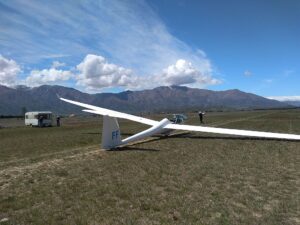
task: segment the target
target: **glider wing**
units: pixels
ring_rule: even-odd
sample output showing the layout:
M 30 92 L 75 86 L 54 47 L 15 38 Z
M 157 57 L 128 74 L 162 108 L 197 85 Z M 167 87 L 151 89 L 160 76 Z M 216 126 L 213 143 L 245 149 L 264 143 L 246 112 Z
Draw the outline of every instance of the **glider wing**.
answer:
M 273 139 L 300 140 L 300 135 L 291 134 L 277 133 L 266 132 L 246 130 L 231 129 L 223 128 L 219 128 L 199 126 L 186 125 L 174 124 L 168 124 L 162 127 L 164 129 L 182 130 L 189 131 L 196 131 L 201 132 L 233 135 L 241 136 L 256 137 L 266 138 Z M 62 100 L 66 102 L 80 106 L 86 108 L 83 111 L 100 115 L 118 118 L 126 119 L 137 122 L 145 124 L 152 126 L 157 126 L 160 122 L 153 120 L 124 113 L 95 106 L 66 99 L 60 98 Z
M 141 123 L 146 124 L 152 126 L 156 125 L 158 122 L 154 120 L 149 119 L 128 114 L 119 112 L 116 111 L 103 108 L 87 104 L 78 102 L 76 101 L 70 100 L 63 98 L 59 98 L 62 100 L 69 103 L 83 107 L 87 109 L 88 110 L 83 110 L 83 111 L 96 114 L 113 117 L 118 118 L 126 119 Z
M 224 134 L 241 136 L 256 137 L 266 138 L 273 139 L 281 139 L 296 140 L 300 140 L 300 135 L 291 134 L 277 133 L 263 132 L 259 131 L 241 130 L 235 129 L 217 128 L 211 127 L 197 126 L 185 125 L 173 124 L 169 124 L 164 127 L 164 128 L 168 129 L 183 130 L 190 131 L 194 131 L 210 133 Z

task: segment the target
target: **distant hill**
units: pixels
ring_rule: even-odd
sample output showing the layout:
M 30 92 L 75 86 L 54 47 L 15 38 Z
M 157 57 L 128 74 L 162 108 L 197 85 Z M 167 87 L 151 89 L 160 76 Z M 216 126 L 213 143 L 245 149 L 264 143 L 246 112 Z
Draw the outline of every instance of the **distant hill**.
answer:
M 292 106 L 296 107 L 300 107 L 300 100 L 299 96 L 276 96 L 272 97 L 267 97 L 268 99 L 275 100 L 279 101 Z
M 300 101 L 282 101 L 282 102 L 293 106 L 300 107 Z
M 57 95 L 67 98 L 112 109 L 133 113 L 142 112 L 171 112 L 203 109 L 204 110 L 244 109 L 253 109 L 262 108 L 266 109 L 273 108 L 286 108 L 290 105 L 275 100 L 271 100 L 251 93 L 246 93 L 236 89 L 224 91 L 215 91 L 178 86 L 164 87 L 158 87 L 150 90 L 136 91 L 127 91 L 119 93 L 109 93 L 89 94 L 81 92 L 75 89 L 61 86 L 54 86 L 44 85 L 39 87 L 31 88 L 23 86 L 19 86 L 15 88 L 11 88 L 4 86 L 0 86 L 0 115 L 21 115 L 22 107 L 26 107 L 27 111 L 44 110 L 49 110 L 59 114 L 77 113 L 82 112 L 80 107 L 77 107 L 59 100 Z

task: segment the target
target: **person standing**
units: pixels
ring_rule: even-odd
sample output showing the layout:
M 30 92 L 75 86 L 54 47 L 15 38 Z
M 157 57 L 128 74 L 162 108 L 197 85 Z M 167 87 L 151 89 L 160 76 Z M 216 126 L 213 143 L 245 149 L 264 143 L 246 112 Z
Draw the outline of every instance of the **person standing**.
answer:
M 57 115 L 56 120 L 57 127 L 60 127 L 60 116 L 58 116 Z
M 198 112 L 200 123 L 204 124 L 202 123 L 204 123 L 203 119 L 205 112 L 200 111 Z

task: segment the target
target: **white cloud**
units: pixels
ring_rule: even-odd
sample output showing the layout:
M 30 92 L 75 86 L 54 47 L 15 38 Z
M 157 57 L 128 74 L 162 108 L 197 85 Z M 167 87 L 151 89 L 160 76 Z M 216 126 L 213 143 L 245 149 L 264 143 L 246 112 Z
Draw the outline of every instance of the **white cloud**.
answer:
M 96 55 L 88 54 L 84 59 L 78 66 L 77 64 L 77 70 L 81 73 L 77 77 L 78 82 L 77 83 L 78 85 L 86 87 L 89 90 L 99 90 L 103 88 L 114 87 L 124 87 L 129 88 L 134 86 L 137 80 L 137 77 L 133 75 L 132 70 L 124 68 L 120 66 L 113 64 L 108 63 L 104 57 Z
M 45 55 L 40 55 L 39 57 L 43 59 L 48 59 L 63 58 L 68 57 L 71 55 L 65 54 L 47 54 Z
M 206 74 L 195 68 L 192 64 L 192 63 L 187 61 L 183 59 L 179 59 L 174 65 L 171 65 L 164 69 L 162 74 L 158 76 L 156 76 L 156 80 L 162 85 L 168 85 L 166 86 L 175 85 L 190 85 L 203 87 L 204 86 L 218 84 L 220 83 L 220 80 L 213 78 L 208 74 Z
M 129 1 L 116 0 L 112 1 L 78 1 L 66 0 L 56 4 L 50 0 L 46 2 L 29 0 L 25 1 L 16 0 L 2 2 L 6 6 L 0 11 L 3 21 L 0 25 L 2 45 L 3 50 L 11 52 L 15 59 L 22 63 L 36 63 L 46 58 L 65 57 L 65 61 L 70 65 L 75 65 L 84 55 L 97 53 L 113 59 L 115 63 L 134 70 L 138 74 L 157 74 L 167 66 L 182 58 L 190 62 L 203 74 L 212 73 L 213 69 L 210 61 L 203 50 L 192 47 L 172 35 L 157 14 L 145 0 Z M 4 10 L 8 7 L 14 10 Z
M 13 60 L 9 60 L 1 56 L 0 57 L 0 83 L 7 85 L 23 84 L 29 86 L 37 86 L 45 84 L 63 84 L 67 81 L 77 81 L 77 85 L 84 87 L 88 91 L 100 92 L 104 89 L 110 88 L 121 87 L 133 90 L 151 88 L 159 86 L 184 85 L 196 87 L 203 87 L 208 85 L 212 85 L 220 83 L 220 81 L 211 77 L 209 73 L 206 74 L 195 67 L 189 61 L 182 59 L 177 60 L 175 64 L 169 66 L 161 71 L 160 73 L 140 76 L 138 76 L 130 69 L 114 64 L 110 63 L 102 56 L 98 55 L 88 54 L 81 63 L 77 65 L 76 69 L 66 70 L 58 69 L 59 67 L 66 66 L 66 64 L 58 61 L 53 61 L 51 68 L 39 70 L 31 70 L 28 76 L 23 80 L 17 80 L 17 75 L 21 70 L 17 63 Z
M 192 63 L 182 59 L 177 60 L 175 64 L 169 66 L 156 75 L 150 75 L 138 76 L 134 74 L 132 70 L 122 67 L 118 65 L 109 63 L 103 56 L 89 54 L 84 59 L 77 67 L 79 74 L 76 78 L 78 80 L 77 85 L 85 87 L 89 91 L 101 91 L 101 89 L 115 87 L 122 87 L 133 90 L 151 88 L 159 86 L 184 85 L 196 87 L 203 87 L 210 85 L 219 84 L 220 80 L 213 78 L 208 74 L 203 73 L 192 65 Z
M 245 76 L 249 77 L 253 75 L 251 71 L 247 70 L 244 71 L 244 76 Z
M 15 84 L 17 79 L 17 75 L 21 72 L 20 66 L 13 60 L 12 59 L 8 59 L 0 55 L 0 84 L 8 86 L 11 86 Z
M 274 80 L 272 79 L 265 79 L 262 81 L 269 84 L 273 83 Z
M 70 79 L 74 81 L 73 72 L 60 69 L 65 65 L 61 60 L 74 67 L 86 55 L 83 61 L 76 67 L 79 73 L 76 77 L 77 85 L 83 86 L 87 90 L 100 91 L 104 88 L 117 87 L 123 87 L 127 89 L 139 89 L 150 88 L 163 85 L 186 85 L 196 87 L 202 87 L 207 85 L 221 83 L 216 79 L 212 79 L 213 67 L 204 50 L 191 47 L 171 34 L 163 22 L 146 1 L 142 0 L 125 2 L 121 0 L 100 2 L 90 1 L 84 3 L 67 0 L 58 5 L 51 2 L 44 3 L 30 0 L 26 1 L 16 0 L 12 2 L 8 1 L 3 4 L 19 13 L 12 15 L 10 10 L 0 10 L 4 23 L 0 23 L 0 28 L 3 32 L 2 43 L 3 51 L 10 51 L 12 56 L 19 62 L 28 64 L 32 68 L 38 62 L 51 58 L 55 59 L 50 69 L 32 70 L 22 83 L 32 86 L 51 83 L 52 84 Z M 114 64 L 110 64 L 103 56 L 91 55 L 100 52 L 104 56 L 114 60 Z
M 280 101 L 300 101 L 300 96 L 271 96 L 266 98 Z
M 59 70 L 55 68 L 51 68 L 49 69 L 37 70 L 33 70 L 31 71 L 29 76 L 25 79 L 25 84 L 29 86 L 37 86 L 45 84 L 55 84 L 59 83 L 63 81 L 66 81 L 73 77 L 73 75 L 71 71 L 63 70 Z
M 207 57 L 206 53 L 202 50 L 201 49 L 197 49 L 196 52 L 197 53 L 200 55 L 205 58 L 206 57 Z
M 51 67 L 53 68 L 57 68 L 61 67 L 66 66 L 66 64 L 58 61 L 55 61 L 53 62 Z
M 21 72 L 21 68 L 14 60 L 5 58 L 0 54 L 0 84 L 8 86 L 20 85 L 37 86 L 45 84 L 54 84 L 59 83 L 62 81 L 66 81 L 70 79 L 74 76 L 72 72 L 67 70 L 58 70 L 57 68 L 65 65 L 65 63 L 57 62 L 59 61 L 54 61 L 50 69 L 36 70 L 32 70 L 28 76 L 24 80 L 18 79 L 17 75 Z

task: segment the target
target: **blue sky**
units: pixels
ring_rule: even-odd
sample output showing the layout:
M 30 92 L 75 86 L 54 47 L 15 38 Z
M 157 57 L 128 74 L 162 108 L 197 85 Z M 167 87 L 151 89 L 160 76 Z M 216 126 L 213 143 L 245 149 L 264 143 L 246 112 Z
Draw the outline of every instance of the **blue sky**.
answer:
M 176 0 L 144 1 L 140 0 L 62 1 L 0 0 L 0 84 L 9 85 L 24 84 L 30 86 L 36 86 L 44 84 L 59 84 L 90 92 L 117 91 L 128 89 L 142 89 L 165 85 L 181 85 L 216 90 L 237 89 L 265 96 L 300 96 L 300 0 L 230 0 L 224 1 L 216 0 L 206 1 Z

